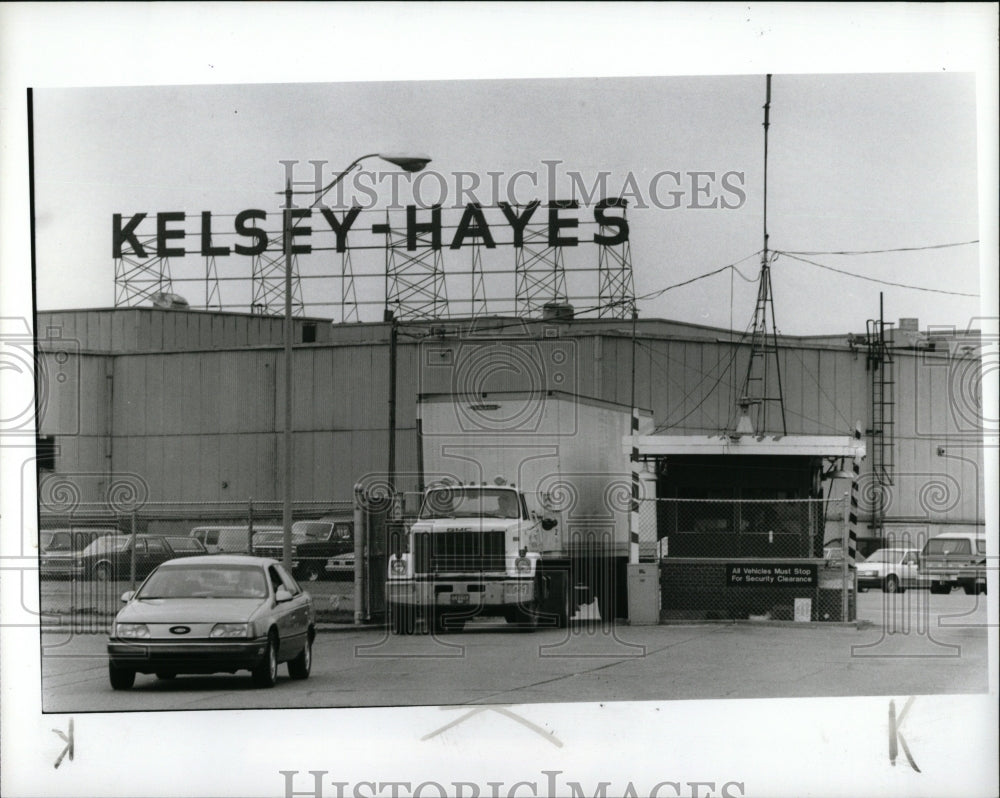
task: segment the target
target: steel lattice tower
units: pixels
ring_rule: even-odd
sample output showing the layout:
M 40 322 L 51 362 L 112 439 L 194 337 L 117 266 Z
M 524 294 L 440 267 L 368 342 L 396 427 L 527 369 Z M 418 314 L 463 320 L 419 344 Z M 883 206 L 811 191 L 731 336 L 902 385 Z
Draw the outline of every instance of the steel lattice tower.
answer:
M 449 313 L 440 236 L 440 206 L 432 206 L 432 223 L 420 231 L 410 218 L 402 231 L 394 230 L 388 209 L 385 224 L 373 226 L 373 232 L 384 232 L 386 236 L 386 285 L 385 308 L 393 311 L 397 319 L 419 319 L 448 317 Z M 415 214 L 416 208 L 409 206 L 406 214 Z
M 115 259 L 115 307 L 135 306 L 161 292 L 174 293 L 168 258 L 156 256 L 152 258 L 141 259 L 123 256 Z M 142 249 L 156 251 L 156 238 L 152 237 L 139 242 Z
M 285 315 L 285 254 L 281 251 L 275 253 L 270 247 L 275 244 L 281 245 L 282 237 L 269 240 L 268 247 L 262 254 L 252 256 L 252 289 L 251 312 L 260 315 Z M 292 282 L 292 313 L 295 317 L 304 315 L 304 306 L 301 293 L 301 286 L 299 278 L 297 256 L 291 255 Z
M 599 302 L 598 317 L 603 318 L 625 319 L 631 317 L 635 299 L 630 244 L 627 238 L 621 245 L 598 245 L 598 258 Z M 620 200 L 619 204 L 624 209 L 626 200 Z M 606 227 L 601 225 L 601 233 L 605 232 Z
M 205 287 L 206 291 L 205 310 L 214 309 L 222 310 L 219 285 L 216 262 L 216 256 L 206 257 L 205 262 L 206 283 Z
M 542 310 L 545 305 L 552 302 L 568 302 L 564 261 L 562 247 L 550 247 L 548 225 L 544 222 L 529 222 L 524 229 L 522 246 L 515 249 L 515 306 L 517 315 L 529 316 Z M 575 207 L 575 202 L 567 201 L 559 207 Z

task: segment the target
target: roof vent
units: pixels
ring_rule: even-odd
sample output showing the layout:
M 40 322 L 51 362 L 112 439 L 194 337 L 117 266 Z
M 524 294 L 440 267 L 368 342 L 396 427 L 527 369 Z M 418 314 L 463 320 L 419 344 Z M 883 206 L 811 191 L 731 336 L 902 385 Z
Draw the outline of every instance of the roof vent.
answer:
M 550 320 L 565 321 L 574 320 L 574 309 L 573 305 L 567 302 L 553 301 L 543 305 L 542 314 L 543 320 L 552 321 Z
M 164 309 L 186 309 L 190 306 L 185 298 L 177 294 L 166 292 L 159 292 L 151 296 L 151 300 L 154 307 Z

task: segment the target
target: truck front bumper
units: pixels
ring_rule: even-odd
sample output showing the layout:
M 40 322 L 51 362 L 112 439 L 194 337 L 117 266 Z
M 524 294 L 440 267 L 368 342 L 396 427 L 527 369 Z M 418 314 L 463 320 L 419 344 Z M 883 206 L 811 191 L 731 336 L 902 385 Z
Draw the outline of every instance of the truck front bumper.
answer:
M 535 582 L 533 578 L 517 579 L 478 580 L 463 578 L 446 578 L 427 581 L 392 580 L 387 582 L 387 602 L 394 604 L 426 607 L 431 605 L 460 607 L 464 606 L 495 607 L 524 606 L 532 603 L 537 599 Z

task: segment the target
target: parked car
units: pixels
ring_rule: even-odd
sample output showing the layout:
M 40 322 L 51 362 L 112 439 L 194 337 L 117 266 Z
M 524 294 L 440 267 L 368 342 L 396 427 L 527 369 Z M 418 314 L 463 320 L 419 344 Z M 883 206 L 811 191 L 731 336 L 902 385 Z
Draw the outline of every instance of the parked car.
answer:
M 947 532 L 929 539 L 925 544 L 920 556 L 920 573 L 929 580 L 931 593 L 950 593 L 954 585 L 962 586 L 966 594 L 986 593 L 986 548 L 984 535 L 972 532 Z
M 857 581 L 859 593 L 871 588 L 879 588 L 888 593 L 902 592 L 908 588 L 927 587 L 930 581 L 919 573 L 919 550 L 914 548 L 887 548 L 877 550 L 857 566 Z
M 277 561 L 247 555 L 215 555 L 169 560 L 155 569 L 135 592 L 127 591 L 121 597 L 125 605 L 116 616 L 108 642 L 109 678 L 113 690 L 131 689 L 137 673 L 154 674 L 160 679 L 174 679 L 178 674 L 250 671 L 255 684 L 262 687 L 274 686 L 279 662 L 288 662 L 289 677 L 302 680 L 310 676 L 315 617 L 312 599 Z
M 118 534 L 118 530 L 114 528 L 59 528 L 39 531 L 39 574 L 41 578 L 64 578 L 72 576 L 75 571 L 74 566 L 77 556 L 96 539 L 103 536 Z
M 209 553 L 251 553 L 249 526 L 201 526 L 191 530 L 189 534 L 203 543 Z M 281 527 L 269 526 L 255 526 L 253 530 L 254 538 L 258 534 L 269 532 L 281 531 Z
M 100 581 L 131 579 L 133 556 L 132 536 L 117 534 L 99 537 L 74 558 L 73 575 L 79 578 L 92 579 Z M 171 559 L 206 554 L 205 546 L 199 541 L 189 536 L 168 536 L 136 535 L 134 550 L 135 576 L 138 580 L 146 576 L 161 563 Z

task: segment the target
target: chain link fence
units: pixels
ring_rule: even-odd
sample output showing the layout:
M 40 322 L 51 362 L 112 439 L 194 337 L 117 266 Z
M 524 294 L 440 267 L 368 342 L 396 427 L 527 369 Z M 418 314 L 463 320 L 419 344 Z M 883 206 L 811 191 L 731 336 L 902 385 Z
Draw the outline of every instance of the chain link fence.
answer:
M 640 518 L 650 519 L 639 533 L 641 540 L 655 541 L 660 573 L 660 621 L 728 620 L 851 621 L 855 619 L 855 572 L 852 564 L 845 561 L 839 548 L 833 552 L 824 548 L 827 522 L 843 527 L 845 500 L 809 499 L 726 500 L 722 499 L 645 499 L 655 504 L 655 513 L 640 511 Z M 655 518 L 655 531 L 648 528 Z
M 39 609 L 42 624 L 72 629 L 76 632 L 103 632 L 121 605 L 120 594 L 137 586 L 158 564 L 173 557 L 209 553 L 249 554 L 283 559 L 283 504 L 278 501 L 247 501 L 235 502 L 120 502 L 44 501 L 39 508 L 38 541 L 24 541 L 25 567 L 30 570 L 36 561 L 39 579 Z M 301 501 L 292 503 L 293 539 L 293 574 L 306 584 L 316 603 L 318 615 L 328 620 L 352 620 L 354 609 L 353 587 L 354 561 L 353 502 Z

